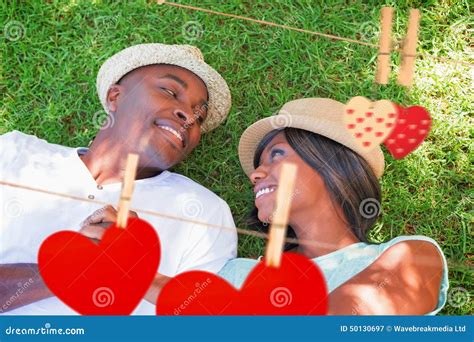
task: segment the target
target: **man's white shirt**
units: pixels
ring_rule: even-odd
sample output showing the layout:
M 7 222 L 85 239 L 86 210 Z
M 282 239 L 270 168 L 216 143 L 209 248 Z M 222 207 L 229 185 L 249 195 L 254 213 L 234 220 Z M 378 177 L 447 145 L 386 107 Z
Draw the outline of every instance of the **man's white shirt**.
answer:
M 161 258 L 158 272 L 171 277 L 188 270 L 202 270 L 217 273 L 228 260 L 236 257 L 237 245 L 237 236 L 232 216 L 227 203 L 209 190 L 186 177 L 165 170 L 159 176 L 135 181 L 135 185 L 131 208 L 148 210 L 195 221 L 209 223 L 230 228 L 224 229 L 144 214 L 138 215 L 153 226 L 159 235 L 161 247 Z M 122 187 L 120 183 L 98 186 L 78 154 L 78 149 L 57 145 L 17 131 L 13 131 L 0 136 L 0 179 L 6 181 L 65 194 L 116 204 Z M 86 202 L 0 185 L 0 206 L 3 210 L 0 223 L 0 264 L 25 263 L 37 263 L 37 255 L 42 242 L 50 235 L 61 230 L 79 231 L 81 221 L 103 205 Z M 7 314 L 30 315 L 71 315 L 76 313 L 57 298 L 53 297 L 7 312 Z M 155 314 L 155 306 L 143 299 L 133 314 Z

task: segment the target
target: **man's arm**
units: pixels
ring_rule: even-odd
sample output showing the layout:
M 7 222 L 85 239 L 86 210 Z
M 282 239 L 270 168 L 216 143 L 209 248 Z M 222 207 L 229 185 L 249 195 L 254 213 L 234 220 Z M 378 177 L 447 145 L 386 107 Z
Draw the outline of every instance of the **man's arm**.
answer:
M 25 263 L 21 263 L 17 264 L 8 264 L 0 265 L 0 313 L 15 309 L 22 306 L 53 296 L 53 294 L 44 283 L 39 272 L 37 264 Z
M 39 272 L 38 264 L 34 263 L 16 263 L 14 264 L 0 264 L 0 313 L 2 313 L 54 296 L 54 295 L 48 288 L 44 282 Z M 90 238 L 95 241 L 94 237 Z
M 154 278 L 152 283 L 150 287 L 145 295 L 144 299 L 151 303 L 151 304 L 156 305 L 157 300 L 158 296 L 161 291 L 161 290 L 165 285 L 171 278 L 158 273 L 157 273 Z
M 39 273 L 37 264 L 8 264 L 6 265 L 0 265 L 0 314 L 35 302 L 47 298 L 54 296 L 44 283 Z M 155 305 L 159 294 L 163 287 L 171 278 L 157 273 L 150 287 L 145 296 L 146 300 Z
M 15 264 L 0 264 L 0 314 L 53 296 L 55 295 L 48 289 L 39 272 L 38 264 L 30 263 L 19 263 Z M 86 219 L 80 232 L 98 244 L 106 230 L 103 226 L 107 226 L 116 221 L 116 212 L 113 207 L 109 206 L 97 211 Z M 157 297 L 162 288 L 170 278 L 157 273 L 150 288 L 144 298 L 153 304 L 156 304 Z M 138 217 L 135 212 L 130 212 L 130 217 Z

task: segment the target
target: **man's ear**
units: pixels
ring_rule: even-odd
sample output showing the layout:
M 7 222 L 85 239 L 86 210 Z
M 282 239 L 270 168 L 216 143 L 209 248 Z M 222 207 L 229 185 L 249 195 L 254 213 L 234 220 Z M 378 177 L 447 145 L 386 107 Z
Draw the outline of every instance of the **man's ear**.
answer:
M 124 89 L 124 86 L 117 84 L 111 85 L 107 93 L 107 107 L 109 112 L 116 112 L 118 107 L 117 101 L 118 101 L 119 96 L 123 93 Z

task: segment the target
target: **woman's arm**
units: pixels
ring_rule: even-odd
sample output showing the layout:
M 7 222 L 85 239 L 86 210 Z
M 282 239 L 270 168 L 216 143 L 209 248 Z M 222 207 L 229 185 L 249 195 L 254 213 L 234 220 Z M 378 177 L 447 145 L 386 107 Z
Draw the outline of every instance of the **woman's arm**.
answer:
M 370 266 L 337 288 L 330 294 L 329 303 L 329 315 L 422 315 L 434 310 L 437 304 L 443 269 L 443 263 L 442 258 L 435 246 L 429 242 L 412 240 L 397 243 L 388 249 Z

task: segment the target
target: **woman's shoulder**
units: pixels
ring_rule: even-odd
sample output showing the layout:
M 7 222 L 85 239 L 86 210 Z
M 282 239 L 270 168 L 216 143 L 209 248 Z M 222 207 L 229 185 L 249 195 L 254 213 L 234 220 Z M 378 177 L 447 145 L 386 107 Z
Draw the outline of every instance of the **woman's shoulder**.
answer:
M 420 273 L 428 276 L 434 272 L 447 269 L 447 264 L 446 259 L 442 250 L 438 243 L 433 239 L 426 236 L 417 235 L 413 236 L 400 236 L 392 239 L 385 243 L 381 244 L 380 257 L 374 262 L 392 268 L 394 264 L 400 267 L 408 267 Z
M 444 306 L 446 298 L 447 282 L 447 270 L 444 257 L 437 243 L 428 237 L 420 236 L 405 236 L 395 238 L 385 243 L 368 245 L 364 244 L 364 248 L 376 251 L 369 264 L 361 272 L 354 276 L 333 291 L 334 298 L 341 298 L 340 303 L 347 303 L 348 300 L 352 300 L 358 308 L 360 314 L 435 314 Z M 333 310 L 339 310 L 335 306 Z
M 439 245 L 433 239 L 426 237 L 418 236 L 414 237 L 404 236 L 395 238 L 383 244 L 380 257 L 386 256 L 390 256 L 391 263 L 395 262 L 407 264 L 408 263 L 412 263 L 418 266 L 423 266 L 427 268 L 434 267 L 442 269 L 443 265 L 443 253 Z
M 401 243 L 406 245 L 408 242 L 409 246 L 411 244 L 423 243 L 424 242 L 431 244 L 434 247 L 440 250 L 442 250 L 441 249 L 437 242 L 433 239 L 427 236 L 421 235 L 403 235 L 391 239 L 388 241 L 381 244 L 382 246 L 386 246 L 388 248 L 394 245 Z
M 442 301 L 442 296 L 447 270 L 447 264 L 443 253 L 440 247 L 435 240 L 425 236 L 403 236 L 391 240 L 385 244 L 383 251 L 380 256 L 374 263 L 374 268 L 397 276 L 399 280 L 399 284 L 405 288 L 404 293 L 412 295 L 410 297 L 425 301 L 425 307 L 438 308 Z
M 446 267 L 446 260 L 440 246 L 436 241 L 431 238 L 424 236 L 417 235 L 415 236 L 401 236 L 394 238 L 387 242 L 381 244 L 380 256 L 374 262 L 374 266 L 389 269 L 397 268 L 397 271 L 407 274 L 411 271 L 421 275 L 425 275 L 426 278 L 431 277 L 435 272 L 439 272 Z

